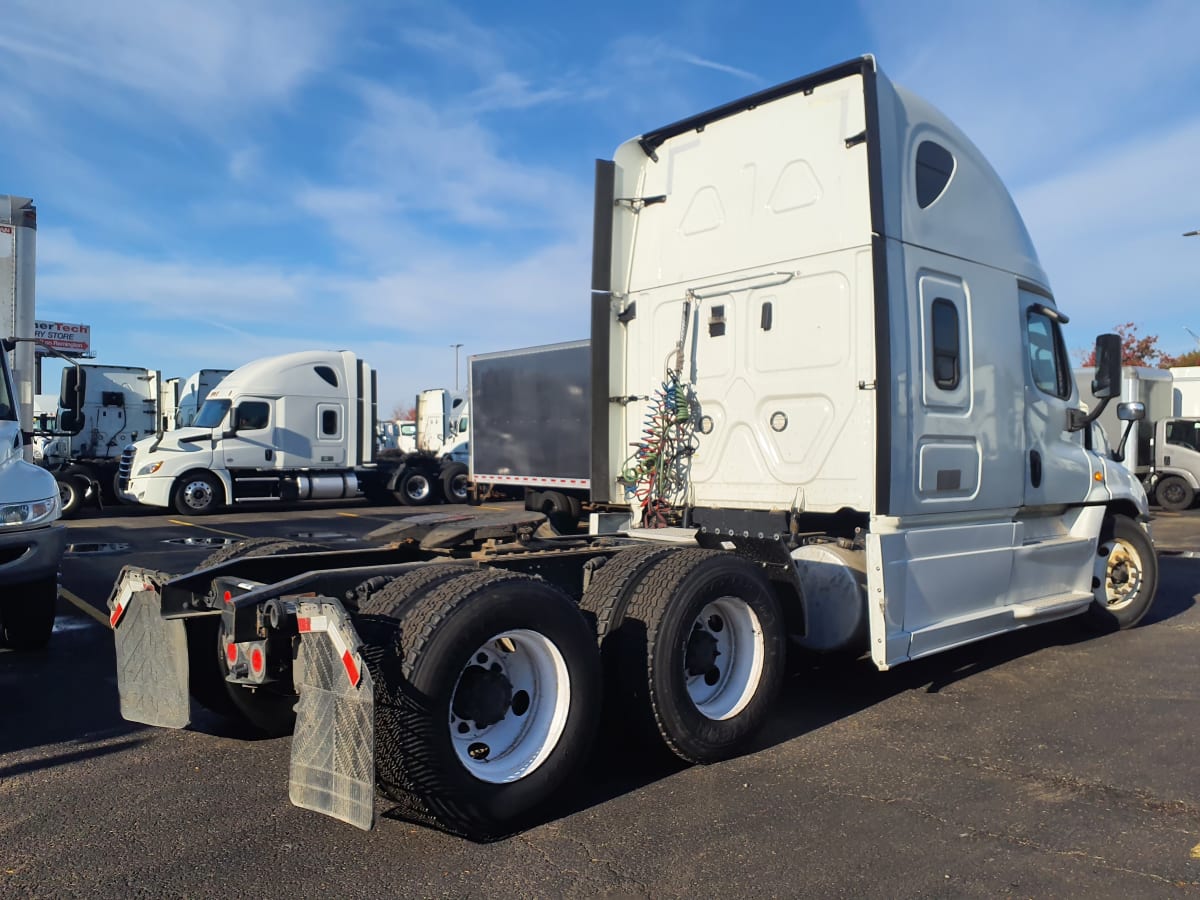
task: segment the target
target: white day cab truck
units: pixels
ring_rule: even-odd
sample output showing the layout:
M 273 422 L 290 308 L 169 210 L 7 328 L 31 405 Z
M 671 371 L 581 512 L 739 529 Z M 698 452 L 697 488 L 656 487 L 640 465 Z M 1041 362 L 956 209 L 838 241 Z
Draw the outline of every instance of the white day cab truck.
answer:
M 1145 414 L 1125 435 L 1127 428 L 1118 418 L 1116 409 L 1108 407 L 1098 420 L 1105 431 L 1116 459 L 1124 464 L 1141 482 L 1147 494 L 1164 509 L 1174 511 L 1184 510 L 1193 506 L 1200 489 L 1200 417 L 1179 415 L 1181 390 L 1172 370 L 1147 367 L 1125 367 L 1122 372 L 1121 400 L 1126 404 L 1140 404 Z M 1081 385 L 1093 377 L 1094 369 L 1079 369 L 1075 377 Z
M 65 529 L 59 520 L 58 493 L 53 475 L 26 459 L 26 436 L 32 428 L 34 366 L 32 342 L 9 342 L 4 336 L 32 336 L 34 329 L 34 271 L 36 228 L 36 211 L 30 199 L 0 195 L 0 636 L 9 647 L 29 650 L 45 645 L 52 633 L 57 599 L 59 567 L 65 544 Z
M 117 483 L 121 499 L 195 515 L 206 514 L 235 503 L 348 498 L 362 493 L 379 502 L 402 501 L 417 506 L 437 500 L 445 485 L 447 499 L 464 502 L 467 466 L 452 455 L 466 455 L 442 431 L 437 435 L 438 450 L 376 458 L 375 371 L 348 351 L 308 351 L 256 360 L 232 372 L 211 390 L 190 426 L 139 440 L 124 449 Z
M 590 488 L 592 504 L 625 511 L 630 527 L 616 535 L 557 536 L 538 512 L 425 514 L 382 527 L 371 549 L 332 551 L 266 539 L 222 549 L 195 571 L 175 575 L 134 567 L 124 569 L 110 597 L 123 716 L 133 721 L 178 728 L 190 722 L 189 696 L 275 733 L 291 729 L 290 800 L 366 829 L 373 825 L 376 788 L 421 820 L 476 838 L 506 834 L 528 822 L 580 767 L 606 715 L 620 739 L 700 764 L 740 753 L 764 723 L 783 682 L 786 647 L 863 652 L 882 670 L 997 634 L 1074 615 L 1102 628 L 1132 627 L 1147 613 L 1158 581 L 1145 492 L 1128 470 L 1083 445 L 1090 418 L 1080 410 L 1057 306 L 1013 200 L 993 170 L 961 131 L 925 101 L 895 85 L 865 56 L 633 138 L 597 166 L 591 334 Z M 1120 389 L 1119 339 L 1099 338 L 1095 393 L 1103 407 Z

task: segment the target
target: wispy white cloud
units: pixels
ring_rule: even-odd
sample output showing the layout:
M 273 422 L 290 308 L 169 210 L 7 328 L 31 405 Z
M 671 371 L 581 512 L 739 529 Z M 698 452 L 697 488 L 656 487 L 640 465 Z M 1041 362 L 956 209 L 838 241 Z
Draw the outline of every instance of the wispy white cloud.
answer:
M 227 0 L 213 0 L 200 4 L 179 0 L 115 0 L 101 4 L 57 4 L 31 0 L 10 0 L 5 9 L 5 29 L 0 35 L 0 47 L 9 59 L 6 80 L 17 81 L 33 95 L 72 101 L 77 107 L 108 110 L 128 121 L 145 117 L 145 103 L 151 103 L 158 114 L 200 125 L 237 118 L 245 111 L 286 98 L 329 58 L 336 46 L 338 23 L 327 5 L 287 3 L 277 0 L 248 4 Z

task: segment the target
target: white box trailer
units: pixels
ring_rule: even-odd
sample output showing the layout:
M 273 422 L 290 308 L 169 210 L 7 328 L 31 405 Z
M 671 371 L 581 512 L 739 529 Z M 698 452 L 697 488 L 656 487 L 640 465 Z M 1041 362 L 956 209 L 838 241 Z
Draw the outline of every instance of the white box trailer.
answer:
M 58 571 L 65 543 L 65 528 L 57 521 L 60 516 L 57 487 L 51 474 L 33 464 L 29 437 L 32 431 L 35 387 L 34 351 L 36 211 L 31 199 L 0 194 L 0 639 L 11 646 L 28 649 L 46 644 L 52 632 L 58 589 Z M 22 338 L 21 342 L 9 342 L 8 338 Z
M 270 731 L 293 727 L 291 801 L 368 829 L 373 824 L 375 787 L 455 832 L 490 837 L 519 828 L 579 768 L 600 725 L 602 688 L 619 733 L 697 764 L 723 759 L 748 745 L 782 687 L 787 645 L 868 653 L 880 669 L 1014 629 L 1075 615 L 1105 627 L 1132 627 L 1152 604 L 1157 578 L 1145 493 L 1127 469 L 1083 445 L 1088 425 L 1070 371 L 1060 312 L 1010 195 L 980 153 L 953 124 L 924 101 L 894 85 L 864 56 L 633 138 L 597 167 L 591 322 L 591 489 L 593 502 L 630 511 L 639 526 L 619 535 L 564 537 L 545 532 L 540 514 L 419 516 L 377 531 L 390 546 L 337 552 L 260 542 L 232 550 L 181 576 L 126 568 L 111 594 L 123 715 L 135 721 L 181 728 L 190 719 L 188 689 L 202 702 L 234 704 L 246 720 Z M 1097 340 L 1101 407 L 1120 390 L 1119 338 Z M 202 651 L 209 665 L 189 665 L 188 642 Z

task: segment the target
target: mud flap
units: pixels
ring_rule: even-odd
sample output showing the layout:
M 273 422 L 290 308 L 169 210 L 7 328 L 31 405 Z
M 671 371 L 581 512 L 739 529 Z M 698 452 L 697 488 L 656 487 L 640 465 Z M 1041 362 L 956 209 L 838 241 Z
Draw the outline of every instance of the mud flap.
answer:
M 301 641 L 294 668 L 294 681 L 299 696 L 289 772 L 289 796 L 293 805 L 322 813 L 367 831 L 373 827 L 375 776 L 374 753 L 374 685 L 361 656 L 361 643 L 340 603 L 320 601 L 298 603 L 297 618 Z
M 190 722 L 190 701 L 188 691 L 188 657 L 185 627 L 181 619 L 164 619 L 161 614 L 161 598 L 156 588 L 158 574 L 127 568 L 123 572 L 108 602 L 115 641 L 120 713 L 127 720 L 161 727 L 183 728 Z

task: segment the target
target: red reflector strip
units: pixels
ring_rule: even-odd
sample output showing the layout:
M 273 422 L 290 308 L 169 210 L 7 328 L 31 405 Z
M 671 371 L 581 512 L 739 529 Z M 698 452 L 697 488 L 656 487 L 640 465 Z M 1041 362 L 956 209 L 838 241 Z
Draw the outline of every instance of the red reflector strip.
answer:
M 302 633 L 311 633 L 311 619 L 306 617 L 301 617 L 297 619 L 298 631 Z
M 360 680 L 360 674 L 357 666 L 349 650 L 346 650 L 342 656 L 342 661 L 352 685 L 357 686 Z
M 124 605 L 118 602 L 110 615 L 110 627 L 115 629 L 117 624 L 123 615 L 125 609 Z
M 232 602 L 232 592 L 228 590 L 224 592 L 223 598 L 225 603 L 229 603 Z

